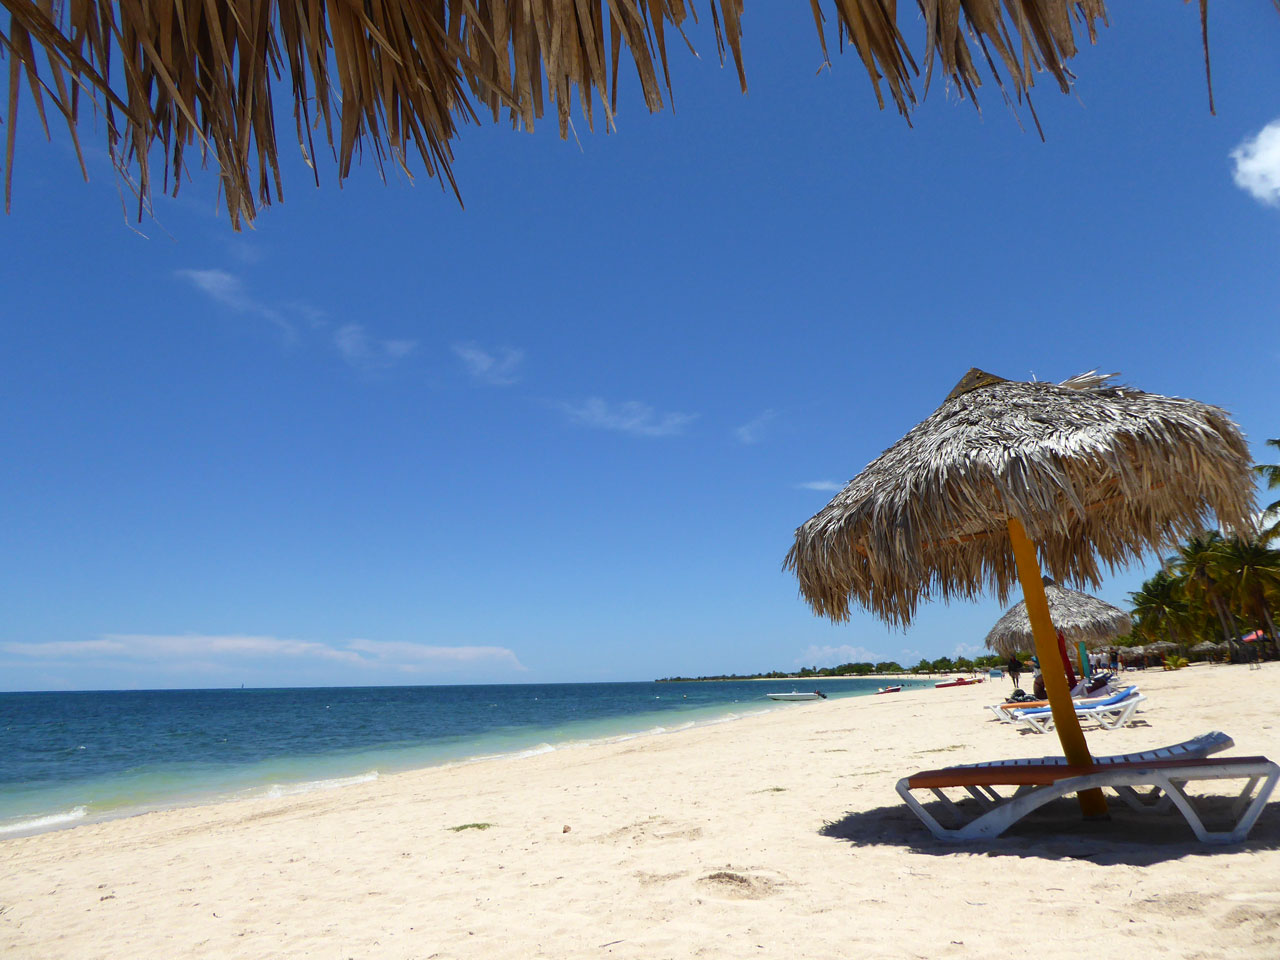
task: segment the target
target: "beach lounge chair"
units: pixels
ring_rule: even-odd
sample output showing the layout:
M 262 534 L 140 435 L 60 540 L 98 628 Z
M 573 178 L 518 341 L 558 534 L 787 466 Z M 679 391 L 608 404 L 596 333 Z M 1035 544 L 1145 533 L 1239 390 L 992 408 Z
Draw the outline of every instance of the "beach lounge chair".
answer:
M 1131 721 L 1139 703 L 1144 702 L 1147 698 L 1139 693 L 1136 687 L 1131 687 L 1099 702 L 1082 703 L 1075 708 L 1076 717 L 1082 722 L 1094 720 L 1104 729 L 1115 729 L 1123 726 Z M 1013 715 L 1015 722 L 1020 722 L 1036 733 L 1047 733 L 1054 727 L 1054 720 L 1050 707 L 1016 710 Z
M 1221 758 L 1209 756 L 1234 745 L 1227 735 L 1216 732 L 1176 745 L 1155 750 L 1096 759 L 1091 766 L 1072 766 L 1060 757 L 980 763 L 921 772 L 898 781 L 897 792 L 938 840 L 962 841 L 997 837 L 1025 815 L 1056 799 L 1088 789 L 1109 787 L 1132 809 L 1160 813 L 1176 808 L 1186 819 L 1198 839 L 1206 843 L 1242 842 L 1256 821 L 1280 777 L 1280 766 L 1262 757 Z M 1184 788 L 1189 781 L 1245 779 L 1246 783 L 1230 809 L 1234 822 L 1228 830 L 1209 831 Z M 961 824 L 957 827 L 943 827 L 910 791 L 928 789 Z M 942 790 L 962 787 L 978 804 L 977 814 L 971 817 Z M 1016 788 L 1007 798 L 996 790 L 1004 785 Z M 1150 787 L 1150 792 L 1140 793 L 1135 787 Z
M 1015 712 L 1048 707 L 1049 700 L 1025 700 L 1023 701 L 1007 701 L 997 704 L 986 705 L 985 709 L 991 712 L 996 719 L 1003 723 L 1016 723 Z M 1095 705 L 1116 694 L 1126 692 L 1129 688 L 1118 689 L 1108 686 L 1086 696 L 1082 693 L 1077 695 L 1076 690 L 1084 691 L 1080 685 L 1071 693 L 1078 705 Z

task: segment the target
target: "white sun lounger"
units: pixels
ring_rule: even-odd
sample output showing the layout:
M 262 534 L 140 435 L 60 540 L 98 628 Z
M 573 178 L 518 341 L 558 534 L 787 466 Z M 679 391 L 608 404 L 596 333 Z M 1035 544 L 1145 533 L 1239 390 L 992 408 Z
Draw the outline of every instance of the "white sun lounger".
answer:
M 1225 751 L 1234 746 L 1233 738 L 1220 731 L 1213 731 L 1180 743 L 1151 750 L 1093 758 L 1093 765 L 1098 767 L 1139 762 L 1157 762 L 1167 760 L 1201 758 Z M 1136 809 L 1150 809 L 1160 812 L 1167 810 L 1173 802 L 1157 786 L 1142 795 L 1130 786 L 1114 785 L 1112 789 L 1130 806 Z M 1037 758 L 1024 758 L 959 765 L 950 769 L 1036 766 L 1067 766 L 1067 759 L 1062 756 L 1046 756 Z
M 1098 766 L 1145 761 L 1200 758 L 1223 752 L 1234 746 L 1234 740 L 1222 731 L 1213 731 L 1180 743 L 1155 749 L 1093 758 L 1093 765 Z M 981 762 L 956 766 L 950 769 L 961 769 L 1040 765 L 1068 765 L 1064 756 L 1045 756 L 1043 757 Z
M 1053 764 L 982 768 L 955 768 L 922 772 L 898 781 L 898 793 L 938 839 L 962 841 L 997 837 L 1024 816 L 1055 799 L 1089 789 L 1150 786 L 1164 793 L 1159 804 L 1129 803 L 1139 809 L 1162 810 L 1174 805 L 1184 816 L 1197 837 L 1204 843 L 1232 843 L 1244 840 L 1280 778 L 1280 766 L 1262 757 L 1207 758 L 1083 767 Z M 1232 807 L 1234 824 L 1226 831 L 1209 831 L 1183 788 L 1187 782 L 1222 779 L 1247 780 Z M 962 820 L 965 814 L 941 790 L 947 787 L 965 787 L 978 800 L 983 812 L 957 828 L 944 828 L 909 792 L 913 789 L 930 789 Z M 996 786 L 1015 786 L 1017 791 L 1006 799 L 995 790 Z
M 996 719 L 1003 723 L 1015 723 L 1017 718 L 1013 715 L 1018 711 L 1041 708 L 1049 705 L 1047 700 L 1022 701 L 1007 701 L 997 704 L 986 705 L 985 709 L 991 712 Z M 1129 688 L 1116 689 L 1108 685 L 1086 696 L 1078 694 L 1073 690 L 1072 697 L 1077 706 L 1090 706 L 1112 697 L 1119 693 L 1125 693 Z M 1077 690 L 1084 690 L 1078 684 Z
M 1148 699 L 1133 687 L 1100 702 L 1075 706 L 1076 717 L 1082 722 L 1094 720 L 1104 729 L 1114 729 L 1124 726 L 1132 720 L 1138 705 Z M 1051 708 L 1045 707 L 1014 712 L 1014 720 L 1023 724 L 1036 733 L 1046 733 L 1053 729 L 1054 720 Z
M 1108 787 L 1134 810 L 1162 813 L 1174 808 L 1183 814 L 1198 839 L 1209 844 L 1243 841 L 1260 814 L 1280 777 L 1280 766 L 1262 757 L 1214 758 L 1208 756 L 1234 746 L 1230 737 L 1218 731 L 1179 744 L 1150 751 L 1099 758 L 1089 767 L 1070 766 L 1062 756 L 979 763 L 923 772 L 899 780 L 896 791 L 938 840 L 962 841 L 997 837 L 1024 816 L 1055 799 L 1086 789 Z M 1242 778 L 1247 782 L 1232 805 L 1233 826 L 1227 831 L 1209 831 L 1183 788 L 1187 781 Z M 961 826 L 944 828 L 910 791 L 916 789 L 929 789 Z M 965 789 L 978 804 L 977 813 L 971 816 L 942 791 L 951 787 Z M 996 786 L 1014 786 L 1017 790 L 1007 798 L 997 791 Z M 1149 793 L 1139 793 L 1134 787 L 1151 786 Z

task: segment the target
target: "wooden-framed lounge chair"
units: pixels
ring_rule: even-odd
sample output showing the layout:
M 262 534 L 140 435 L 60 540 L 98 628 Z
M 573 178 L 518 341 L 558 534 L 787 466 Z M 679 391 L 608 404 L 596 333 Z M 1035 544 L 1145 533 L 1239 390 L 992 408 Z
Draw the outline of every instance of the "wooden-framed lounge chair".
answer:
M 1139 704 L 1147 699 L 1133 686 L 1102 701 L 1077 705 L 1074 712 L 1081 723 L 1092 719 L 1105 729 L 1115 729 L 1126 725 L 1131 721 Z M 1020 722 L 1036 733 L 1047 733 L 1054 728 L 1054 720 L 1050 706 L 1014 711 L 1014 722 Z
M 898 782 L 896 791 L 938 840 L 962 841 L 997 837 L 1023 817 L 1047 803 L 1082 790 L 1105 787 L 1114 790 L 1127 805 L 1136 810 L 1158 813 L 1177 808 L 1183 815 L 1199 840 L 1208 843 L 1242 842 L 1255 823 L 1280 778 L 1280 765 L 1261 757 L 1220 758 L 1208 756 L 1234 745 L 1227 735 L 1215 732 L 1174 746 L 1144 752 L 1096 759 L 1091 766 L 1072 766 L 1059 757 L 965 765 L 917 773 Z M 1189 781 L 1245 779 L 1246 783 L 1230 809 L 1235 823 L 1226 831 L 1209 831 L 1184 788 Z M 944 827 L 910 791 L 927 788 L 960 823 L 958 827 Z M 978 804 L 977 814 L 971 817 L 942 791 L 948 788 L 963 788 Z M 1014 786 L 1014 794 L 1004 797 L 996 787 Z M 1147 794 L 1136 791 L 1135 786 L 1152 788 Z

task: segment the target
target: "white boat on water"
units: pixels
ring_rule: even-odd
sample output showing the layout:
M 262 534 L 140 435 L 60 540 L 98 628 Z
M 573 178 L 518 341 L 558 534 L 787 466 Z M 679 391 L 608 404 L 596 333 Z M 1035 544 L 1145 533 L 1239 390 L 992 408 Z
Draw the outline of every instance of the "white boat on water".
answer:
M 818 691 L 805 693 L 805 692 L 792 691 L 788 693 L 767 693 L 766 696 L 770 699 L 780 701 L 808 701 L 813 700 L 826 699 L 825 695 Z

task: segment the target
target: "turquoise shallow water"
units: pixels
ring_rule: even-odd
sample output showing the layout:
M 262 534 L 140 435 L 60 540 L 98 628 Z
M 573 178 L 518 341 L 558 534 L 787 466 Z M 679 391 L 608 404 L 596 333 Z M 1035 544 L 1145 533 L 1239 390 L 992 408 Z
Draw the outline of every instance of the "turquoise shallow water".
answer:
M 765 692 L 795 690 L 795 681 L 728 682 L 636 683 L 90 692 L 0 694 L 0 839 L 160 808 L 235 798 L 339 788 L 389 773 L 447 763 L 557 749 L 630 736 L 653 735 L 773 709 L 821 709 L 820 704 L 774 704 Z M 823 680 L 819 687 L 831 698 L 873 694 L 882 680 Z

